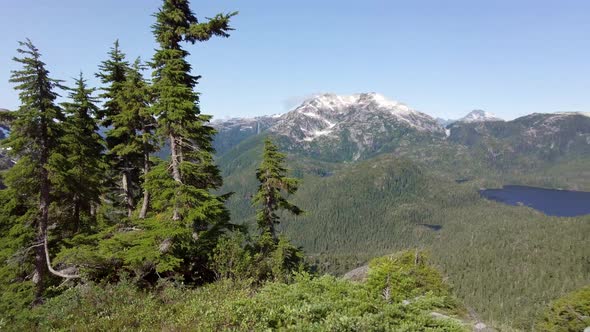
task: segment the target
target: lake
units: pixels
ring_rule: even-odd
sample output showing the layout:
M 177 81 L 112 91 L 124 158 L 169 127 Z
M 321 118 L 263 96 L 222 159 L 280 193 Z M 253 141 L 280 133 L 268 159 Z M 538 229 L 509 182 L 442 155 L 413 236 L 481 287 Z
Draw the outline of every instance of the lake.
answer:
M 565 217 L 569 217 L 590 214 L 590 192 L 572 191 L 540 188 L 524 186 L 508 185 L 500 189 L 485 189 L 479 191 L 482 196 L 488 199 L 515 206 L 524 205 L 540 211 L 547 215 Z

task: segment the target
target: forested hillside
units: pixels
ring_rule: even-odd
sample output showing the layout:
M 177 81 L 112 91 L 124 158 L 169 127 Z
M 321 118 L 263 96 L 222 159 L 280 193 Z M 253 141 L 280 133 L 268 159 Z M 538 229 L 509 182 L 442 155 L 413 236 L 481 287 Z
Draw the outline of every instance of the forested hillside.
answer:
M 507 183 L 579 189 L 587 189 L 590 160 L 582 144 L 576 145 L 578 137 L 589 134 L 588 117 L 577 115 L 568 115 L 555 125 L 561 136 L 541 135 L 542 143 L 554 139 L 564 142 L 574 140 L 564 148 L 555 147 L 554 158 L 548 158 L 541 151 L 525 147 L 538 143 L 520 140 L 526 118 L 508 122 L 476 122 L 455 124 L 449 141 L 402 145 L 387 153 L 356 163 L 329 162 L 312 157 L 305 151 L 293 150 L 288 140 L 282 140 L 283 147 L 290 150 L 290 163 L 303 185 L 293 200 L 307 212 L 296 220 L 286 216 L 284 230 L 294 242 L 305 250 L 316 269 L 339 275 L 363 264 L 370 258 L 400 249 L 419 247 L 431 251 L 435 263 L 444 271 L 459 296 L 485 320 L 529 329 L 545 304 L 567 292 L 586 285 L 590 280 L 590 271 L 587 261 L 590 251 L 585 239 L 590 231 L 589 217 L 564 218 L 548 217 L 539 212 L 523 207 L 510 207 L 482 199 L 477 192 L 480 187 L 495 187 Z M 247 139 L 218 159 L 226 178 L 224 190 L 237 192 L 228 202 L 233 219 L 251 225 L 254 211 L 248 201 L 255 188 L 255 183 L 247 176 L 255 166 L 255 156 L 260 153 L 262 136 L 277 134 L 271 132 Z M 457 137 L 468 128 L 516 128 L 511 134 L 496 135 L 502 137 L 505 151 L 513 151 L 510 145 L 521 149 L 503 158 L 491 158 L 490 141 L 497 139 L 486 131 L 472 130 L 479 142 L 461 141 Z M 571 130 L 571 122 L 584 129 Z M 553 117 L 536 115 L 536 119 L 549 119 Z M 559 266 L 549 263 L 559 260 Z

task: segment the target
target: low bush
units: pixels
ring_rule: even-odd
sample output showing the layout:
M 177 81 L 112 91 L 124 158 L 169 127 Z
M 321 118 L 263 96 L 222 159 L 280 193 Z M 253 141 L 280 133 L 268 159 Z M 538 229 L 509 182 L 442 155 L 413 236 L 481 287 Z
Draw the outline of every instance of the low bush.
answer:
M 460 331 L 467 330 L 458 319 L 441 318 L 431 314 L 434 310 L 452 316 L 456 308 L 435 272 L 420 264 L 418 270 L 405 276 L 403 288 L 392 288 L 393 296 L 389 299 L 384 297 L 377 281 L 383 276 L 383 271 L 405 270 L 406 257 L 414 253 L 404 253 L 396 259 L 389 258 L 377 260 L 370 265 L 378 269 L 371 272 L 368 283 L 357 283 L 328 276 L 314 277 L 307 273 L 296 273 L 291 283 L 272 281 L 255 288 L 250 282 L 227 279 L 193 289 L 161 281 L 156 288 L 150 291 L 141 290 L 132 282 L 124 280 L 116 284 L 92 284 L 78 285 L 47 301 L 44 305 L 29 311 L 25 317 L 14 325 L 2 327 L 8 330 L 57 330 L 80 331 L 114 330 L 221 331 L 241 330 L 256 331 L 266 330 L 301 331 Z M 409 302 L 391 300 L 402 298 L 410 294 L 416 298 Z M 424 285 L 416 290 L 410 290 L 409 285 Z M 411 277 L 417 277 L 420 281 L 410 282 Z

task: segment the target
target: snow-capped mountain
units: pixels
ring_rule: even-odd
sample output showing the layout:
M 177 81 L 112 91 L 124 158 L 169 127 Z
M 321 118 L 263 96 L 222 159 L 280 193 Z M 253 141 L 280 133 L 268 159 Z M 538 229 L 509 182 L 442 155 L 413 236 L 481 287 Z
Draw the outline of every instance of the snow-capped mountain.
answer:
M 500 118 L 489 112 L 482 110 L 473 110 L 464 117 L 458 120 L 460 122 L 465 122 L 469 123 L 474 122 L 497 121 L 504 121 L 504 120 Z
M 341 159 L 357 160 L 392 146 L 404 140 L 408 141 L 419 138 L 445 137 L 444 128 L 438 124 L 436 120 L 430 116 L 412 109 L 404 104 L 388 99 L 378 93 L 362 93 L 351 95 L 322 94 L 307 100 L 293 110 L 283 115 L 277 123 L 268 130 L 279 137 L 293 149 L 302 149 L 316 155 L 327 155 L 338 154 Z
M 442 128 L 432 117 L 414 110 L 399 102 L 388 99 L 378 93 L 363 93 L 344 96 L 332 94 L 323 94 L 307 100 L 290 112 L 281 117 L 280 121 L 270 130 L 276 133 L 288 136 L 298 141 L 309 142 L 323 138 L 337 137 L 345 130 L 358 130 L 364 135 L 383 133 L 388 125 L 394 125 L 422 132 L 429 132 L 442 133 Z M 376 129 L 376 131 L 366 131 L 369 129 Z

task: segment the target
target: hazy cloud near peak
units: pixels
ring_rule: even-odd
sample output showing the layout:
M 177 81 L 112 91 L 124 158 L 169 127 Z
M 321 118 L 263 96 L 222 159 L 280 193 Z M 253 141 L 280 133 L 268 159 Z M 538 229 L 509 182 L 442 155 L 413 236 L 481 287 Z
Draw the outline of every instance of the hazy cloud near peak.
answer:
M 292 110 L 303 103 L 304 101 L 322 94 L 323 93 L 317 92 L 315 93 L 311 93 L 306 95 L 292 96 L 289 97 L 283 100 L 283 107 L 285 111 L 290 111 Z

